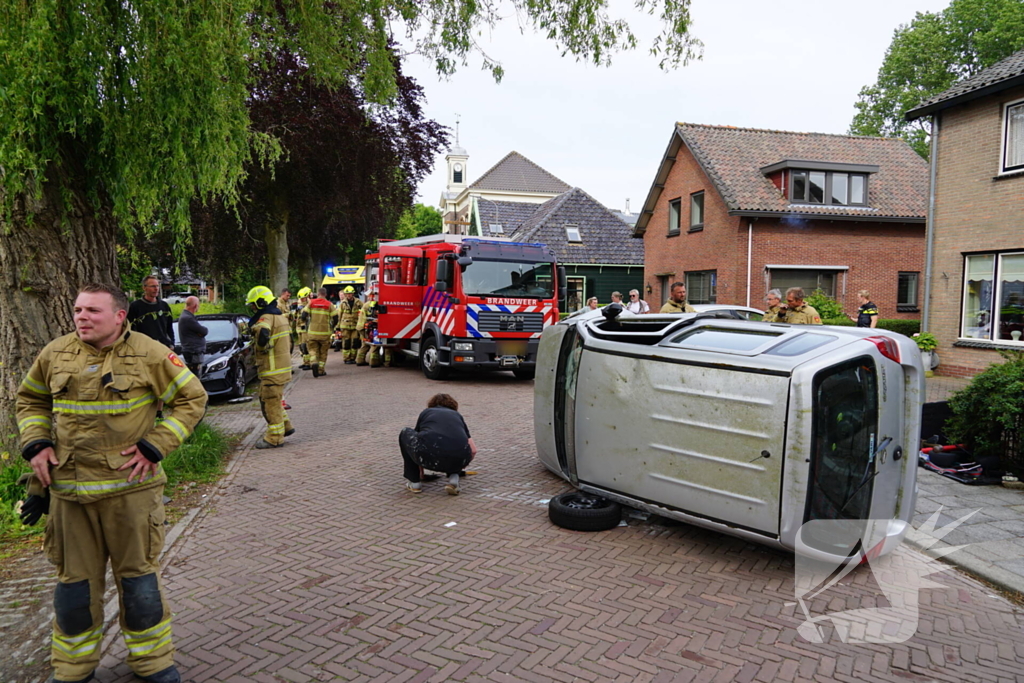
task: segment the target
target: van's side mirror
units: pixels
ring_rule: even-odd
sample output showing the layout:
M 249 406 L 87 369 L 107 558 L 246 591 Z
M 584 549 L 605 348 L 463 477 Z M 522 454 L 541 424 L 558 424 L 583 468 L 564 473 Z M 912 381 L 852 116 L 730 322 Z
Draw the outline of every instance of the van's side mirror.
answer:
M 558 284 L 558 298 L 563 301 L 567 295 L 567 289 L 566 272 L 564 266 L 558 266 L 557 270 Z
M 447 283 L 451 276 L 451 263 L 447 260 L 438 260 L 436 266 L 435 276 L 436 281 L 434 285 L 435 290 L 441 292 L 447 291 Z

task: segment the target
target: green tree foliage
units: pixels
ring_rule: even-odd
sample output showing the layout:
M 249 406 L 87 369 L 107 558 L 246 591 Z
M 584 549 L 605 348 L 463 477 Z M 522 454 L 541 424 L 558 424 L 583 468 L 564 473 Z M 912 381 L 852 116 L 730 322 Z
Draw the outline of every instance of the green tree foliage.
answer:
M 954 416 L 946 422 L 946 434 L 952 443 L 963 443 L 978 456 L 997 456 L 1002 458 L 1003 466 L 1019 476 L 1024 476 L 1024 401 L 1020 400 L 1024 392 L 1024 352 L 1001 352 L 1007 362 L 990 366 L 974 378 L 968 386 L 951 397 L 948 404 Z
M 918 13 L 912 22 L 897 28 L 878 73 L 876 83 L 861 89 L 855 106 L 857 110 L 850 127 L 850 134 L 904 138 L 924 159 L 928 157 L 930 122 L 926 120 L 906 121 L 903 115 L 925 100 L 944 91 L 957 82 L 1024 48 L 1024 0 L 955 0 L 941 13 Z
M 417 202 L 413 207 L 407 210 L 400 219 L 396 238 L 404 239 L 441 233 L 443 225 L 443 217 L 440 211 L 435 208 Z
M 833 297 L 829 296 L 821 289 L 816 289 L 813 293 L 806 297 L 806 303 L 810 304 L 818 313 L 822 320 L 830 319 L 845 318 L 841 305 Z

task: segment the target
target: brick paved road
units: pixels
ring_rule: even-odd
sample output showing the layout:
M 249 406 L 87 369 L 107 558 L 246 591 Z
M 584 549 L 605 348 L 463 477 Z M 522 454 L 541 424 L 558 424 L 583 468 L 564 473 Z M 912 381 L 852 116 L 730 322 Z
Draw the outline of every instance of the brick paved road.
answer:
M 949 588 L 924 590 L 919 633 L 908 643 L 893 645 L 808 644 L 796 634 L 791 556 L 686 526 L 632 520 L 629 526 L 591 535 L 553 528 L 541 501 L 567 488 L 535 459 L 531 421 L 532 385 L 501 375 L 443 383 L 427 381 L 413 368 L 373 369 L 339 365 L 333 356 L 328 378 L 300 380 L 288 393 L 297 433 L 283 450 L 247 452 L 236 464 L 227 485 L 168 556 L 166 583 L 175 612 L 175 635 L 185 679 L 195 682 L 370 680 L 391 681 L 793 681 L 1023 681 L 1024 614 L 977 582 L 949 571 L 933 578 Z M 480 449 L 478 469 L 458 498 L 445 496 L 438 482 L 416 497 L 403 490 L 396 436 L 437 390 L 455 394 Z M 815 604 L 818 612 L 883 604 L 869 573 L 859 571 Z M 108 650 L 99 680 L 130 682 L 119 637 Z

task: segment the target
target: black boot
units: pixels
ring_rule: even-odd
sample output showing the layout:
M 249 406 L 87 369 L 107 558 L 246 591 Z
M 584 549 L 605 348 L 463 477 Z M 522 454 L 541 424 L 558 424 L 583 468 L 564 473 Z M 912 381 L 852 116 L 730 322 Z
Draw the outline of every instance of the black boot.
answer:
M 177 668 L 173 665 L 165 669 L 149 676 L 145 676 L 135 675 L 140 679 L 149 683 L 181 683 L 181 678 Z

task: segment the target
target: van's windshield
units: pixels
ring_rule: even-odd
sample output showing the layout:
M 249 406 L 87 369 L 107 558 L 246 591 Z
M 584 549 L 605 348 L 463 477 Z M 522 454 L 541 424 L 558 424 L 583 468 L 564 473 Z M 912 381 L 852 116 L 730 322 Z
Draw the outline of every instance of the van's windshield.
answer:
M 810 476 L 805 522 L 818 519 L 868 519 L 873 488 L 872 481 L 875 470 L 874 454 L 877 446 L 878 404 L 877 369 L 871 357 L 861 357 L 821 371 L 815 377 L 813 386 L 814 398 Z

